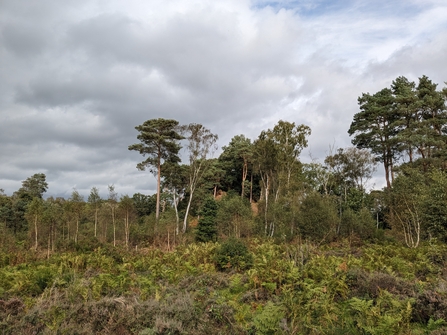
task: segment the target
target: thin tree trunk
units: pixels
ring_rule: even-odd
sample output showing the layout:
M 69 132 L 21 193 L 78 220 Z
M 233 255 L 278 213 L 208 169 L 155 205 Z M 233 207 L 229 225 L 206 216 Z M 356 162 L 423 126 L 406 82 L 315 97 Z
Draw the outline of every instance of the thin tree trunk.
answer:
M 37 252 L 38 246 L 38 238 L 37 221 L 37 215 L 35 215 L 34 218 L 35 235 L 35 249 Z
M 267 233 L 268 227 L 268 205 L 270 186 L 270 179 L 268 175 L 266 176 L 265 191 L 265 195 L 264 193 L 265 199 L 265 209 L 264 213 L 265 225 L 265 233 L 267 237 L 268 235 L 268 231 Z
M 98 209 L 96 206 L 95 211 L 95 220 L 94 233 L 95 239 L 97 236 L 97 230 L 98 214 Z
M 130 232 L 130 227 L 129 214 L 129 210 L 126 210 L 126 248 L 129 249 Z
M 187 228 L 187 221 L 191 205 L 192 201 L 193 191 L 191 188 L 191 191 L 188 202 L 187 208 L 186 210 L 183 224 L 183 228 L 182 232 L 185 233 Z
M 51 228 L 48 234 L 47 250 L 47 259 L 51 258 L 50 257 L 50 253 L 51 241 Z
M 75 242 L 76 244 L 78 240 L 79 224 L 79 218 L 77 218 L 76 221 L 76 229 L 75 238 Z
M 159 216 L 160 198 L 160 193 L 161 175 L 161 153 L 159 149 L 158 154 L 157 175 L 157 188 L 156 207 L 156 221 L 157 225 L 159 221 Z
M 248 174 L 248 164 L 245 158 L 244 160 L 242 172 L 242 180 L 241 189 L 242 189 L 241 193 L 241 197 L 244 197 L 245 185 L 245 181 Z
M 250 203 L 254 202 L 253 201 L 253 173 L 251 173 L 250 191 Z
M 174 187 L 173 195 L 173 199 L 175 211 L 176 219 L 176 228 L 175 232 L 178 236 L 179 232 L 179 217 L 178 210 L 177 206 L 178 206 L 176 194 L 176 190 Z
M 112 216 L 113 232 L 113 245 L 115 248 L 116 244 L 116 231 L 115 216 L 114 207 L 112 207 Z
M 194 170 L 192 177 L 190 175 L 190 193 L 187 207 L 184 219 L 183 228 L 183 233 L 185 233 L 187 228 L 187 222 L 192 200 L 196 185 L 199 179 L 199 175 L 201 170 L 201 163 L 197 168 L 195 172 Z

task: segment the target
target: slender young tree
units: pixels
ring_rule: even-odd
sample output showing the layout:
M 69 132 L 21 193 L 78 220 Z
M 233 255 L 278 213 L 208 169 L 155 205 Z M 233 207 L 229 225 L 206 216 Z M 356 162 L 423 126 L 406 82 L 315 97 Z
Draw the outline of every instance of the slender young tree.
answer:
M 136 165 L 138 169 L 143 170 L 149 166 L 151 172 L 157 174 L 157 190 L 156 213 L 156 221 L 159 222 L 160 195 L 161 173 L 161 166 L 164 161 L 179 162 L 180 160 L 178 153 L 181 147 L 179 141 L 184 138 L 179 133 L 180 130 L 178 121 L 174 120 L 158 118 L 145 121 L 142 125 L 136 126 L 135 129 L 139 131 L 137 138 L 141 142 L 129 146 L 128 149 L 137 151 L 148 158 Z
M 123 195 L 120 199 L 119 207 L 124 218 L 125 241 L 125 243 L 127 250 L 129 247 L 130 227 L 132 212 L 133 214 L 134 208 L 133 199 L 127 195 Z
M 254 159 L 256 170 L 260 177 L 261 181 L 261 198 L 264 198 L 264 229 L 266 235 L 270 235 L 268 232 L 268 218 L 269 198 L 274 180 L 273 180 L 276 175 L 278 168 L 278 151 L 273 140 L 269 134 L 269 131 L 262 131 L 258 138 L 254 143 Z
M 82 215 L 82 213 L 84 209 L 84 198 L 79 193 L 76 189 L 74 189 L 71 196 L 70 200 L 71 204 L 71 208 L 73 212 L 76 222 L 76 230 L 74 240 L 76 244 L 78 242 L 79 230 L 79 225 Z
M 30 204 L 28 205 L 26 213 L 26 217 L 28 218 L 28 221 L 34 225 L 34 249 L 37 250 L 38 248 L 38 225 L 42 218 L 43 213 L 44 209 L 44 204 L 42 199 L 38 197 L 34 197 Z
M 183 233 L 185 233 L 187 228 L 187 222 L 193 196 L 198 184 L 207 168 L 209 167 L 210 161 L 206 159 L 217 149 L 217 143 L 218 136 L 200 124 L 191 123 L 186 128 L 187 135 L 190 167 L 189 182 L 188 188 L 189 190 L 189 198 L 183 225 Z
M 163 189 L 169 193 L 172 197 L 172 204 L 175 210 L 176 218 L 176 234 L 180 233 L 179 232 L 180 219 L 179 218 L 178 207 L 179 203 L 185 196 L 185 191 L 188 184 L 189 168 L 187 165 L 182 165 L 174 163 L 165 162 L 162 169 L 163 185 Z
M 116 209 L 118 206 L 118 198 L 114 185 L 108 185 L 109 193 L 108 199 L 107 203 L 110 209 L 111 216 L 112 220 L 113 232 L 113 245 L 115 248 L 116 244 Z
M 93 187 L 88 198 L 89 203 L 92 207 L 94 211 L 94 236 L 97 237 L 97 236 L 98 214 L 101 203 L 101 198 L 99 194 L 99 190 L 95 187 Z

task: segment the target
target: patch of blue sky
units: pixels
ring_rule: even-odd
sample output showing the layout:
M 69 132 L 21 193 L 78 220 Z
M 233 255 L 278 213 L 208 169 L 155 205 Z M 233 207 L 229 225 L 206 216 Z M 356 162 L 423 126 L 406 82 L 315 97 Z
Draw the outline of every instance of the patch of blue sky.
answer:
M 267 7 L 271 8 L 276 11 L 283 9 L 294 11 L 303 18 L 310 18 L 338 14 L 345 12 L 354 12 L 360 15 L 365 14 L 369 16 L 379 16 L 386 17 L 395 16 L 410 18 L 428 7 L 422 4 L 405 0 L 396 0 L 392 1 L 386 0 L 275 0 L 252 0 L 252 8 L 259 9 Z
M 279 0 L 275 1 L 269 0 L 252 0 L 252 7 L 258 9 L 269 7 L 277 11 L 282 9 L 291 10 L 298 12 L 301 16 L 317 16 L 325 14 L 328 12 L 339 11 L 346 7 L 351 1 L 347 0 L 341 1 L 343 0 Z

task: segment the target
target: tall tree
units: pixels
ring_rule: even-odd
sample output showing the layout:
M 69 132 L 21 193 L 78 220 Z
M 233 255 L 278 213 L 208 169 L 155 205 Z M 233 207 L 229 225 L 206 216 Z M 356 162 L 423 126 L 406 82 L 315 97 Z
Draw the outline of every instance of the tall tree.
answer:
M 416 90 L 417 92 L 420 121 L 416 131 L 418 140 L 417 143 L 417 148 L 420 155 L 424 172 L 428 170 L 428 165 L 439 165 L 434 161 L 444 161 L 447 159 L 445 134 L 447 131 L 447 111 L 444 100 L 441 93 L 436 90 L 437 84 L 433 83 L 428 77 L 422 76 L 419 80 Z
M 262 131 L 258 138 L 254 143 L 254 160 L 257 172 L 260 176 L 262 185 L 261 192 L 261 198 L 264 198 L 264 226 L 265 234 L 269 236 L 268 229 L 268 219 L 269 197 L 272 187 L 274 177 L 275 177 L 278 166 L 278 152 L 274 142 L 269 133 L 269 131 Z
M 179 133 L 180 130 L 178 121 L 174 120 L 158 118 L 145 121 L 142 125 L 136 126 L 135 129 L 139 131 L 137 138 L 141 142 L 129 146 L 128 149 L 137 151 L 144 156 L 142 157 L 148 156 L 148 158 L 136 165 L 138 169 L 143 170 L 149 166 L 152 173 L 156 173 L 157 177 L 157 190 L 156 213 L 156 221 L 159 222 L 160 195 L 161 175 L 161 166 L 164 161 L 179 162 L 180 160 L 178 153 L 181 147 L 178 141 L 184 138 Z
M 399 146 L 395 136 L 398 134 L 398 124 L 396 124 L 398 117 L 394 108 L 394 98 L 390 89 L 386 88 L 372 95 L 364 93 L 358 100 L 360 107 L 360 112 L 354 115 L 354 119 L 348 131 L 349 135 L 354 136 L 352 143 L 360 149 L 370 149 L 377 160 L 382 162 L 384 166 L 387 188 L 391 188 L 391 182 L 394 177 L 393 168 L 395 162 L 399 155 Z
M 271 135 L 276 145 L 278 152 L 279 166 L 281 175 L 280 180 L 285 179 L 285 185 L 278 185 L 277 192 L 278 195 L 282 187 L 285 189 L 285 193 L 289 192 L 292 173 L 297 171 L 297 168 L 300 163 L 298 159 L 301 152 L 308 145 L 307 138 L 311 133 L 311 129 L 305 125 L 295 125 L 295 123 L 281 120 L 276 124 L 272 131 Z
M 189 157 L 190 169 L 188 191 L 189 189 L 189 198 L 184 219 L 182 232 L 185 233 L 187 228 L 188 217 L 194 193 L 198 184 L 207 168 L 208 168 L 211 162 L 207 159 L 217 148 L 217 143 L 218 135 L 211 133 L 211 131 L 200 124 L 190 123 L 185 129 L 187 136 L 188 143 L 187 148 L 189 152 Z
M 416 138 L 415 129 L 419 121 L 418 110 L 418 98 L 416 92 L 416 86 L 414 82 L 411 82 L 406 78 L 402 76 L 395 79 L 392 83 L 391 88 L 394 99 L 394 107 L 397 118 L 395 122 L 400 130 L 397 135 L 398 141 L 402 143 L 402 147 L 401 150 L 406 151 L 410 163 L 413 163 L 415 156 L 415 152 Z
M 45 174 L 41 173 L 37 173 L 32 176 L 28 178 L 24 181 L 22 182 L 22 186 L 18 191 L 19 195 L 21 193 L 28 193 L 32 198 L 35 197 L 42 198 L 44 193 L 47 191 L 48 187 Z
M 230 143 L 222 148 L 223 151 L 219 157 L 219 161 L 221 162 L 221 166 L 225 172 L 225 182 L 229 188 L 232 188 L 238 190 L 240 186 L 241 197 L 245 196 L 245 186 L 252 161 L 253 151 L 253 147 L 250 139 L 247 138 L 243 135 L 236 135 L 231 139 Z M 239 185 L 234 185 L 239 182 Z
M 264 218 L 265 232 L 267 236 L 273 236 L 275 229 L 275 218 L 269 220 L 268 217 L 270 194 L 274 195 L 274 203 L 278 202 L 281 195 L 290 197 L 291 187 L 291 179 L 292 175 L 298 175 L 300 164 L 298 157 L 301 152 L 307 145 L 307 136 L 309 136 L 311 131 L 309 127 L 304 125 L 295 125 L 295 123 L 280 120 L 273 130 L 262 131 L 260 135 L 254 144 L 254 154 L 253 158 L 262 183 L 262 193 L 264 197 Z M 278 213 L 282 212 L 277 210 Z

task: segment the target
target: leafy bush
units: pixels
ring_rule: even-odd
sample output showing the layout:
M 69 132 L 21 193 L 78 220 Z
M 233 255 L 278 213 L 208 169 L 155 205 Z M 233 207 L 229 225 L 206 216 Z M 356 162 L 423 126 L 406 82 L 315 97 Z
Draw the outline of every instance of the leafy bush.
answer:
M 253 257 L 248 250 L 247 246 L 240 240 L 235 238 L 231 238 L 226 241 L 216 250 L 215 259 L 217 269 L 221 271 L 229 270 L 233 269 L 238 271 L 243 270 L 249 269 L 253 264 Z
M 319 242 L 331 240 L 335 234 L 336 229 L 335 229 L 339 221 L 336 207 L 332 198 L 316 193 L 312 193 L 303 200 L 300 206 L 298 221 L 298 225 L 300 233 L 303 238 L 313 240 L 311 241 Z

